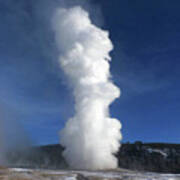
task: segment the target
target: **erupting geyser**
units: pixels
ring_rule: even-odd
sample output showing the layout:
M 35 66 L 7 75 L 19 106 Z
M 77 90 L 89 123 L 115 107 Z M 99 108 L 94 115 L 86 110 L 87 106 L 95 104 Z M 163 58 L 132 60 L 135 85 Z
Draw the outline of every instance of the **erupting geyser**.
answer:
M 111 60 L 109 53 L 113 48 L 113 46 L 108 36 L 108 32 L 104 31 L 92 24 L 87 12 L 80 7 L 74 7 L 69 9 L 61 8 L 57 9 L 53 18 L 53 29 L 55 33 L 55 38 L 59 52 L 59 63 L 65 74 L 68 78 L 69 82 L 72 87 L 75 100 L 75 116 L 68 120 L 64 128 L 60 133 L 61 144 L 65 146 L 64 156 L 72 168 L 93 169 L 108 169 L 117 167 L 117 161 L 113 154 L 117 152 L 120 146 L 119 142 L 121 139 L 121 135 L 120 131 L 121 125 L 118 120 L 109 117 L 109 106 L 120 94 L 120 90 L 112 83 L 111 78 L 109 61 Z

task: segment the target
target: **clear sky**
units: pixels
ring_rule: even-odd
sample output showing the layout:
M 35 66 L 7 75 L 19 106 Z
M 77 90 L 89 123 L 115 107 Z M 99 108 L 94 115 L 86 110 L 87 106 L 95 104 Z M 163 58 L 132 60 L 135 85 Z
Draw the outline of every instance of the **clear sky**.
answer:
M 149 1 L 141 0 L 94 0 L 95 5 L 87 5 L 93 21 L 104 29 L 109 30 L 111 39 L 114 45 L 114 49 L 112 53 L 111 71 L 114 83 L 121 88 L 122 96 L 111 105 L 111 115 L 121 120 L 123 127 L 123 142 L 140 140 L 147 142 L 173 142 L 180 143 L 180 79 L 180 0 L 153 0 Z M 59 143 L 58 131 L 63 128 L 65 121 L 73 115 L 73 99 L 62 72 L 59 72 L 55 61 L 56 57 L 54 44 L 50 27 L 47 19 L 51 17 L 51 13 L 47 11 L 48 0 L 16 0 L 0 0 L 0 108 L 0 117 L 1 129 L 5 129 L 5 135 L 2 136 L 7 140 L 20 141 L 31 141 L 35 144 L 42 144 Z

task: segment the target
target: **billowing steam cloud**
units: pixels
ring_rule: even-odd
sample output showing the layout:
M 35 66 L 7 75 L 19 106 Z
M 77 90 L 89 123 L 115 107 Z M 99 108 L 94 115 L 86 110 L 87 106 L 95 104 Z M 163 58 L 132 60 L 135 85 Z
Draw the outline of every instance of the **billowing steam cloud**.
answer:
M 59 59 L 59 63 L 64 72 L 67 76 L 70 83 L 73 89 L 73 94 L 75 98 L 75 116 L 67 121 L 65 128 L 61 131 L 60 136 L 61 142 L 66 148 L 64 155 L 71 167 L 75 168 L 92 169 L 100 169 L 117 168 L 117 161 L 113 154 L 113 153 L 117 152 L 120 145 L 121 136 L 120 131 L 121 125 L 119 121 L 109 117 L 109 106 L 120 94 L 120 90 L 111 82 L 110 78 L 111 78 L 109 61 L 111 60 L 109 53 L 113 47 L 107 32 L 100 29 L 91 23 L 88 13 L 80 7 L 74 7 L 69 9 L 65 9 L 61 8 L 57 10 L 53 18 L 53 28 L 55 32 L 55 37 L 58 49 L 60 54 Z

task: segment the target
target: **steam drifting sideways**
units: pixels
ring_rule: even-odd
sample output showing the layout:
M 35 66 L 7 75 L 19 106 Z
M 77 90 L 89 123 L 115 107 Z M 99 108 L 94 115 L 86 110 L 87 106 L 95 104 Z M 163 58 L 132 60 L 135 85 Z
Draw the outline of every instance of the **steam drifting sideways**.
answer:
M 73 90 L 73 94 L 75 99 L 75 116 L 67 121 L 64 129 L 60 133 L 61 144 L 66 147 L 64 152 L 64 156 L 72 168 L 85 169 L 109 169 L 117 167 L 117 160 L 113 154 L 117 152 L 120 146 L 119 142 L 121 139 L 121 132 L 120 134 L 121 125 L 119 121 L 109 117 L 109 106 L 114 100 L 120 96 L 120 91 L 111 81 L 110 67 L 109 62 L 111 59 L 108 53 L 114 48 L 108 36 L 108 32 L 104 31 L 92 24 L 87 12 L 80 7 L 68 8 L 70 9 L 61 8 L 57 9 L 53 17 L 53 29 L 55 33 L 55 38 L 58 50 L 59 50 L 59 57 L 58 62 L 68 79 L 69 83 Z

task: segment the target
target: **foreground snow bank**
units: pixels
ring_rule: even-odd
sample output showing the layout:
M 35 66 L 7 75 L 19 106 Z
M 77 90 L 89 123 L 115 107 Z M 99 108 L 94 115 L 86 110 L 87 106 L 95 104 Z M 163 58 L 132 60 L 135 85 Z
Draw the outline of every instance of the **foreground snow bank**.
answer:
M 8 171 L 4 172 L 4 179 L 2 177 L 2 180 L 16 179 L 21 180 L 114 180 L 112 179 L 119 180 L 180 180 L 180 175 L 167 174 L 149 173 L 137 172 L 120 169 L 116 170 L 102 171 L 83 171 L 65 170 L 61 170 L 57 171 L 53 170 L 35 170 L 29 169 L 11 168 L 13 169 L 8 169 Z M 2 171 L 1 174 L 3 173 Z

